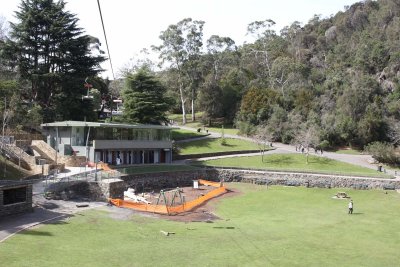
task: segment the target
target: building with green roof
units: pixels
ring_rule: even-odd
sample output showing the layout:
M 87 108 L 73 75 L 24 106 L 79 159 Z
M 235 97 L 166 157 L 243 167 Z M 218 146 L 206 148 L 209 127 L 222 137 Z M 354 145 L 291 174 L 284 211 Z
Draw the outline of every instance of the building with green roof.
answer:
M 48 144 L 62 155 L 72 155 L 85 156 L 88 161 L 95 162 L 100 161 L 114 165 L 145 164 L 168 163 L 172 163 L 172 154 L 171 127 L 156 125 L 107 123 L 76 121 L 63 121 L 61 122 L 45 123 L 41 125 L 44 135 L 46 135 Z

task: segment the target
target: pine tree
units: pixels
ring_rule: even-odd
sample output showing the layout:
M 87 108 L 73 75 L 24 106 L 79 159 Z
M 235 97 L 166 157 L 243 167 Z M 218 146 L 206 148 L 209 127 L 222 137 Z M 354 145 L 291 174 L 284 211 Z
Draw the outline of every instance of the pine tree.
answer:
M 135 74 L 129 74 L 126 78 L 126 86 L 122 93 L 122 95 L 124 102 L 124 106 L 123 117 L 125 121 L 130 122 L 150 124 L 159 124 L 167 121 L 165 114 L 171 103 L 171 99 L 165 96 L 166 88 L 152 75 L 145 70 L 141 69 Z
M 19 23 L 11 23 L 11 39 L 8 44 L 7 49 L 12 51 L 17 57 L 17 62 L 21 77 L 30 81 L 31 85 L 30 91 L 28 96 L 32 102 L 39 105 L 43 108 L 45 121 L 50 121 L 56 119 L 82 119 L 94 110 L 87 109 L 81 99 L 84 90 L 83 86 L 85 78 L 97 75 L 101 70 L 99 64 L 106 59 L 101 56 L 91 55 L 90 42 L 94 39 L 84 34 L 82 29 L 77 26 L 78 20 L 74 15 L 65 10 L 65 4 L 62 0 L 55 2 L 51 0 L 23 0 L 20 5 L 20 10 L 15 13 Z

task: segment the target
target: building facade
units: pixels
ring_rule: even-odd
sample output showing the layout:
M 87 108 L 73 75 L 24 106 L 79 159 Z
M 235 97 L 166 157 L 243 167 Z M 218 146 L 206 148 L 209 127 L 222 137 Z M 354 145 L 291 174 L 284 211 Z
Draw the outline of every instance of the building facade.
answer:
M 62 122 L 46 123 L 41 125 L 42 129 L 47 138 L 47 143 L 62 155 L 72 155 L 85 156 L 90 162 L 98 162 L 100 161 L 114 165 L 145 164 L 172 163 L 172 150 L 171 131 L 172 127 L 153 125 L 106 123 L 87 122 L 77 121 L 64 121 Z

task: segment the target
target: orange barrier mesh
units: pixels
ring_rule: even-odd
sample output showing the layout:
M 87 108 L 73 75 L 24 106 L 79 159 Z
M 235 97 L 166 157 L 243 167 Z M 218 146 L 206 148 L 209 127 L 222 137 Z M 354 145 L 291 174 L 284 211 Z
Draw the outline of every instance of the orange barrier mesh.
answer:
M 120 207 L 128 208 L 140 211 L 152 212 L 162 214 L 176 214 L 192 210 L 197 207 L 201 205 L 205 202 L 213 198 L 221 195 L 227 192 L 226 188 L 224 186 L 220 186 L 220 182 L 214 182 L 203 180 L 199 180 L 200 184 L 212 186 L 217 188 L 198 198 L 191 201 L 186 202 L 178 206 L 158 205 L 149 204 L 141 203 L 136 203 L 136 202 L 119 199 L 110 199 L 109 201 L 114 205 Z
M 199 181 L 199 185 L 200 184 L 216 187 L 221 187 L 221 183 L 219 182 L 214 182 L 201 179 L 197 180 Z

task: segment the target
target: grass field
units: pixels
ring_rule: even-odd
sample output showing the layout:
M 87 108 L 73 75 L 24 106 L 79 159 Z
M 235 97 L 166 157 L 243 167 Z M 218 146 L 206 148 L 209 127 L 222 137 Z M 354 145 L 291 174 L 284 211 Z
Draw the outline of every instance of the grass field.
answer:
M 193 131 L 181 129 L 175 129 L 171 131 L 171 136 L 172 140 L 177 141 L 183 140 L 187 139 L 201 137 L 209 135 L 205 133 L 204 132 L 200 133 Z
M 307 164 L 305 155 L 299 154 L 271 154 L 269 155 L 264 155 L 264 159 L 263 162 L 261 156 L 224 158 L 222 159 L 209 160 L 195 163 L 205 166 L 232 167 L 241 167 L 246 169 L 253 168 L 255 169 L 278 170 L 308 172 L 327 173 L 353 175 L 381 177 L 389 178 L 389 176 L 368 168 L 366 168 L 338 161 L 323 157 L 309 156 L 308 164 Z
M 239 130 L 238 129 L 227 126 L 228 127 L 224 127 L 223 132 L 224 130 L 224 134 L 234 135 L 238 135 Z M 210 132 L 214 132 L 222 134 L 222 127 L 206 127 Z
M 167 116 L 169 120 L 172 120 L 179 125 L 181 125 L 183 120 L 183 117 L 181 113 L 179 114 L 170 114 Z M 200 120 L 202 116 L 203 112 L 196 112 L 195 114 L 196 118 L 199 122 L 200 125 Z M 191 122 L 191 113 L 187 113 L 186 115 L 186 119 L 188 123 Z
M 196 112 L 196 120 L 198 121 L 192 122 L 191 121 L 191 114 L 187 114 L 187 122 L 184 126 L 189 127 L 196 129 L 200 128 L 200 129 L 204 130 L 204 124 L 200 121 L 202 114 L 202 112 L 198 112 L 197 114 Z M 239 131 L 238 129 L 233 128 L 233 126 L 229 125 L 224 125 L 224 134 L 226 134 L 237 135 Z M 182 114 L 169 114 L 168 119 L 172 120 L 179 125 L 182 125 Z M 207 129 L 211 132 L 220 133 L 222 132 L 222 127 L 207 127 L 206 125 L 205 129 Z
M 258 148 L 257 144 L 247 141 L 238 139 L 226 138 L 226 145 L 221 145 L 221 141 L 218 137 L 217 139 L 208 139 L 198 140 L 191 142 L 178 144 L 180 151 L 179 155 L 196 154 L 209 153 L 231 151 L 253 150 L 257 150 Z
M 336 150 L 335 153 L 340 154 L 358 155 L 362 154 L 361 153 L 361 151 L 353 149 L 338 149 L 340 150 Z
M 269 187 L 246 184 L 228 184 L 229 187 L 243 194 L 225 198 L 217 203 L 215 212 L 221 219 L 213 223 L 197 222 L 187 223 L 168 221 L 139 215 L 123 220 L 111 216 L 108 212 L 95 210 L 78 214 L 65 222 L 53 223 L 20 233 L 0 245 L 1 266 L 15 267 L 80 266 L 116 267 L 121 266 L 364 266 L 398 266 L 398 252 L 400 248 L 400 233 L 397 229 L 400 222 L 400 218 L 397 214 L 400 207 L 400 194 L 392 190 L 386 194 L 377 190 L 362 191 L 344 190 L 354 201 L 354 215 L 347 215 L 347 200 L 332 199 L 332 195 L 345 189 L 321 189 L 285 187 L 277 186 Z M 175 232 L 175 235 L 165 236 L 159 230 Z

